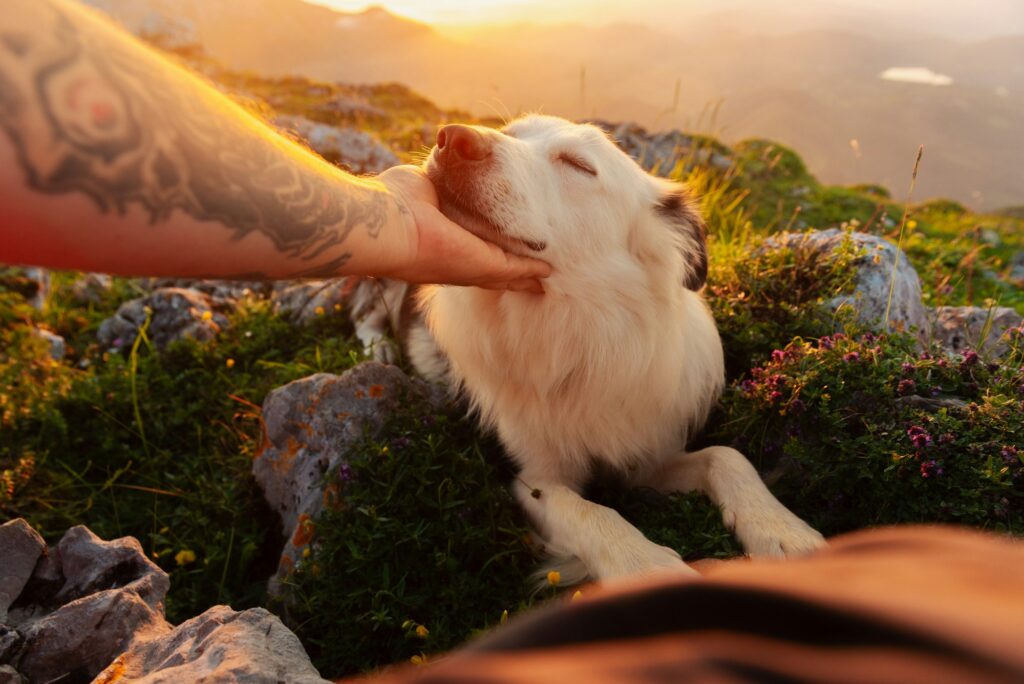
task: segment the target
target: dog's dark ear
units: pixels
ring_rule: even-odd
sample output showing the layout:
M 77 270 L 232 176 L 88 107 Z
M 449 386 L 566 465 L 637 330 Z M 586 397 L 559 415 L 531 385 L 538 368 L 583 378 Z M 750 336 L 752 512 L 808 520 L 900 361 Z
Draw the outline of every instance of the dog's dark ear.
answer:
M 681 256 L 686 267 L 683 284 L 687 289 L 698 291 L 704 286 L 707 276 L 708 264 L 706 238 L 706 225 L 695 203 L 685 189 L 675 188 L 663 195 L 656 208 L 659 215 L 669 223 L 673 230 L 679 232 Z

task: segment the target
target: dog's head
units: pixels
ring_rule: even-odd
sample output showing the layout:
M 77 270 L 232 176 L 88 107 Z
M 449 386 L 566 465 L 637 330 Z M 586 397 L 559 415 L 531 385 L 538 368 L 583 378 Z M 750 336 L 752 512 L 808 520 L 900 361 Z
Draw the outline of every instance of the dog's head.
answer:
M 705 230 L 702 219 L 682 186 L 648 175 L 598 128 L 547 116 L 527 116 L 497 130 L 474 126 L 450 125 L 442 127 L 425 167 L 438 193 L 442 213 L 474 233 L 513 252 L 541 258 L 560 270 L 572 269 L 575 264 L 588 262 L 592 258 L 629 258 L 645 267 L 666 263 L 688 289 L 701 289 L 707 273 Z

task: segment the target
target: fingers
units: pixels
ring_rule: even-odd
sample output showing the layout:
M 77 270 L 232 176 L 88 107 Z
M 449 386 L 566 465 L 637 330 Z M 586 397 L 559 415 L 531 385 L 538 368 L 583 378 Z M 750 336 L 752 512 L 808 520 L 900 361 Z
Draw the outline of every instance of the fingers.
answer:
M 521 292 L 526 292 L 536 294 L 544 294 L 545 290 L 540 280 L 533 278 L 510 281 L 505 281 L 482 283 L 474 283 L 475 286 L 485 289 Z

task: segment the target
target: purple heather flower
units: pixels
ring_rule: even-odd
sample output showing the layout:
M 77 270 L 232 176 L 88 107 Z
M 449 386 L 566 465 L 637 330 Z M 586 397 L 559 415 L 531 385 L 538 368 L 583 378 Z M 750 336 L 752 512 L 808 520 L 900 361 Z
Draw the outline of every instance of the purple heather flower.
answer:
M 804 413 L 806 409 L 806 405 L 799 399 L 794 399 L 790 404 L 788 408 L 789 412 L 794 415 L 798 415 Z
M 833 342 L 832 338 L 826 336 L 818 339 L 819 348 L 829 350 L 833 348 Z
M 774 404 L 782 402 L 783 395 L 780 391 L 776 390 L 770 393 L 769 397 L 769 401 Z
M 1002 447 L 1001 454 L 1004 461 L 1007 465 L 1012 465 L 1020 462 L 1020 458 L 1018 449 L 1011 445 Z
M 746 394 L 753 394 L 756 390 L 758 385 L 754 380 L 748 379 L 742 382 L 740 386 L 741 391 Z
M 907 434 L 914 447 L 918 449 L 922 449 L 928 446 L 932 443 L 932 438 L 928 432 L 923 427 L 917 426 L 913 426 L 907 430 Z
M 767 386 L 774 388 L 781 388 L 786 386 L 787 380 L 786 376 L 779 374 L 773 374 L 767 378 L 765 382 Z
M 904 362 L 901 367 L 904 374 L 908 374 L 912 373 L 914 369 L 914 365 L 908 362 Z
M 337 469 L 337 477 L 342 482 L 352 482 L 355 478 L 354 471 L 348 463 L 344 463 Z
M 844 362 L 848 363 L 857 362 L 860 360 L 860 355 L 857 351 L 853 351 L 844 355 L 843 358 Z
M 920 470 L 922 478 L 928 478 L 932 476 L 940 476 L 944 474 L 944 469 L 934 459 L 921 463 Z
M 939 444 L 946 444 L 951 443 L 955 440 L 955 436 L 951 433 L 947 432 L 939 436 L 937 440 Z
M 401 449 L 407 447 L 411 444 L 411 440 L 407 437 L 401 436 L 392 441 L 391 444 L 393 447 Z
M 787 359 L 787 353 L 783 350 L 779 350 L 777 349 L 772 351 L 771 357 L 773 362 L 781 363 Z
M 901 395 L 908 395 L 914 392 L 916 388 L 916 385 L 914 381 L 910 379 L 902 379 L 898 384 L 897 392 Z
M 122 338 L 120 337 L 116 337 L 112 342 L 112 346 L 116 348 L 122 346 L 124 342 Z
M 966 367 L 974 365 L 978 363 L 979 356 L 975 350 L 969 350 L 964 352 L 962 361 L 961 366 Z

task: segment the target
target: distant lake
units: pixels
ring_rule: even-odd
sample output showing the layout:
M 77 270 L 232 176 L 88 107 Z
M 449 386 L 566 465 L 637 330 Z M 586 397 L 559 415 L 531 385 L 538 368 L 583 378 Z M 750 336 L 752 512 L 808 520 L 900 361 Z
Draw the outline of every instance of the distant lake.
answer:
M 954 84 L 952 77 L 938 73 L 926 67 L 891 67 L 880 74 L 880 78 L 890 81 L 914 83 L 936 86 L 948 86 Z

